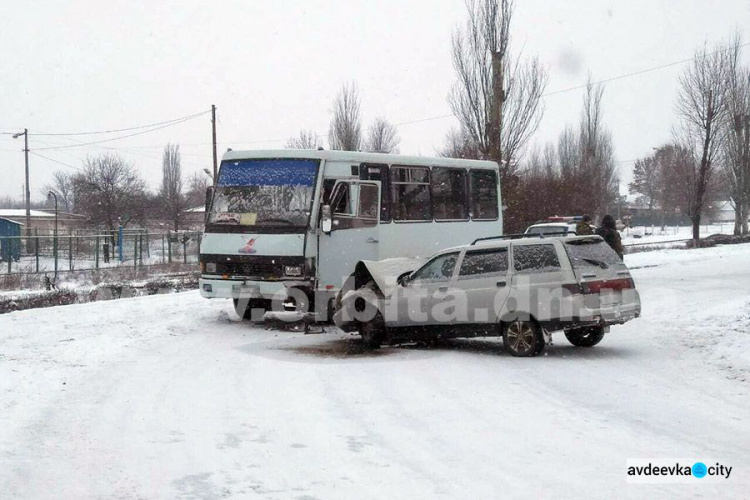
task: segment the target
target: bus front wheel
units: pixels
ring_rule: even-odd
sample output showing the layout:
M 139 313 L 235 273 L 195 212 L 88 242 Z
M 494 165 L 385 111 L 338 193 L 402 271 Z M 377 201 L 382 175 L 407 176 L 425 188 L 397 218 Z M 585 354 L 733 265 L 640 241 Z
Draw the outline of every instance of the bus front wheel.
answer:
M 253 321 L 261 321 L 265 313 L 269 310 L 271 305 L 269 300 L 263 299 L 233 299 L 234 308 L 237 315 L 243 319 Z

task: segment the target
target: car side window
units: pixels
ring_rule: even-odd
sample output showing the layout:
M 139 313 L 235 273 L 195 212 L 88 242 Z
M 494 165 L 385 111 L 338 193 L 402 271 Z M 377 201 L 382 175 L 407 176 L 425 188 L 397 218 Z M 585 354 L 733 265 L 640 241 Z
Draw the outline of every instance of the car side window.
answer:
M 513 264 L 514 270 L 518 273 L 539 273 L 557 271 L 561 269 L 560 264 L 554 244 L 536 244 L 534 245 L 519 245 L 513 247 Z
M 453 274 L 457 260 L 458 253 L 450 253 L 435 257 L 416 272 L 413 276 L 412 281 L 422 280 L 423 281 L 449 281 Z
M 508 269 L 508 252 L 506 248 L 467 252 L 464 256 L 459 272 L 459 279 L 466 279 L 481 275 L 491 274 L 506 273 Z

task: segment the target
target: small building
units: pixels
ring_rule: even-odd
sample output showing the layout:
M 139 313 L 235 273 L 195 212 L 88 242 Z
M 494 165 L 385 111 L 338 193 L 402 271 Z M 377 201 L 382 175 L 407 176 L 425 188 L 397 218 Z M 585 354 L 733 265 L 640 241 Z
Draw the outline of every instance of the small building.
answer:
M 183 211 L 184 220 L 183 225 L 188 228 L 201 230 L 205 222 L 205 206 L 199 206 Z
M 15 221 L 0 217 L 0 260 L 7 262 L 12 258 L 15 262 L 20 259 L 21 241 L 22 230 L 23 224 Z
M 41 234 L 50 234 L 54 231 L 55 225 L 55 211 L 31 210 L 30 215 L 31 223 L 29 227 L 32 233 L 37 231 Z M 61 232 L 68 232 L 83 226 L 87 218 L 82 215 L 62 212 L 58 212 L 58 230 Z M 26 223 L 26 209 L 0 209 L 0 217 L 23 224 Z
M 716 201 L 713 205 L 714 211 L 714 216 L 711 221 L 715 224 L 730 223 L 734 223 L 736 215 L 734 207 L 729 200 Z

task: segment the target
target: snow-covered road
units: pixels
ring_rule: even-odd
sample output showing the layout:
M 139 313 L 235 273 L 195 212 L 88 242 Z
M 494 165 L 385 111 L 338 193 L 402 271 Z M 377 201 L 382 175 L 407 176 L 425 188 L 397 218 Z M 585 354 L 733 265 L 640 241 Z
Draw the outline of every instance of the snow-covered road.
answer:
M 359 351 L 357 337 L 337 332 L 315 335 L 267 330 L 237 320 L 228 301 L 206 301 L 193 292 L 18 312 L 0 316 L 0 496 L 4 498 L 329 498 L 670 497 L 674 496 L 747 497 L 750 479 L 750 249 L 748 245 L 692 251 L 670 250 L 626 256 L 642 295 L 644 317 L 612 330 L 600 345 L 590 350 L 572 348 L 559 333 L 543 358 L 513 359 L 497 341 L 455 341 L 435 349 L 389 348 L 370 354 Z M 627 459 L 664 458 L 717 460 L 734 467 L 731 477 L 719 483 L 637 485 L 627 483 Z

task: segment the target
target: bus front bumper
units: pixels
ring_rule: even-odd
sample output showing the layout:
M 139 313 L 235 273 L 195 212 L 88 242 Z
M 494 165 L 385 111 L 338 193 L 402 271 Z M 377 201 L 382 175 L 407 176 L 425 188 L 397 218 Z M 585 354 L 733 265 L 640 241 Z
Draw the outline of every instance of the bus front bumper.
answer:
M 201 296 L 205 298 L 227 298 L 236 299 L 245 298 L 250 299 L 254 298 L 261 299 L 285 298 L 288 294 L 288 288 L 299 288 L 304 290 L 313 284 L 309 281 L 259 281 L 236 279 L 225 279 L 199 278 L 199 288 Z

